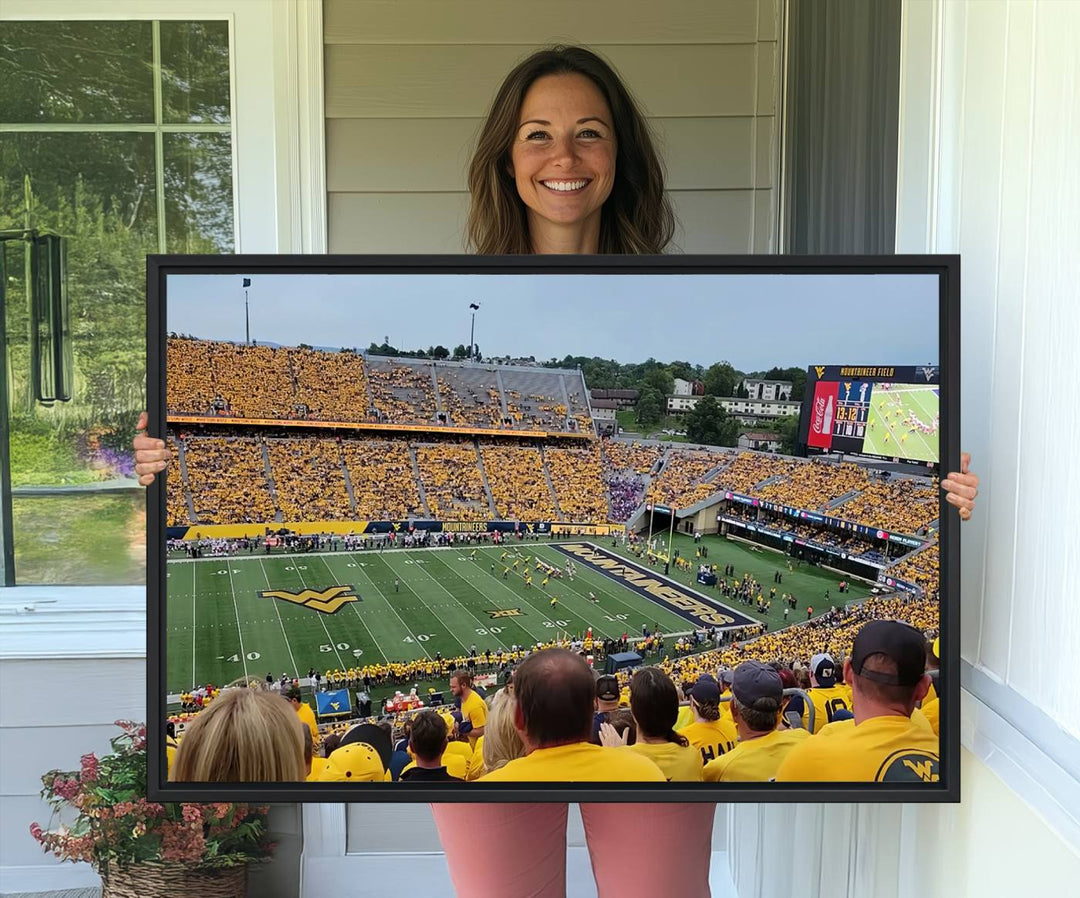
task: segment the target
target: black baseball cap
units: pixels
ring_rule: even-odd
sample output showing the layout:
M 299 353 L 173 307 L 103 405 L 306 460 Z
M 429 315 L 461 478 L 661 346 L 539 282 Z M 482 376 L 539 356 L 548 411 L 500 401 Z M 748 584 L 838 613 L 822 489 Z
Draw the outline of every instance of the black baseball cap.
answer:
M 384 769 L 388 769 L 393 749 L 390 736 L 380 727 L 373 724 L 364 723 L 353 726 L 342 736 L 339 749 L 355 743 L 363 743 L 374 749 L 382 763 Z
M 926 641 L 921 632 L 908 624 L 893 620 L 877 620 L 866 623 L 859 631 L 854 640 L 851 658 L 852 669 L 855 674 L 877 682 L 889 685 L 910 686 L 917 684 L 924 674 L 926 661 L 925 645 Z M 872 654 L 884 654 L 895 662 L 897 669 L 896 675 L 863 669 L 866 659 Z
M 615 701 L 619 699 L 620 695 L 620 689 L 617 677 L 613 675 L 602 675 L 596 681 L 596 699 L 603 701 Z

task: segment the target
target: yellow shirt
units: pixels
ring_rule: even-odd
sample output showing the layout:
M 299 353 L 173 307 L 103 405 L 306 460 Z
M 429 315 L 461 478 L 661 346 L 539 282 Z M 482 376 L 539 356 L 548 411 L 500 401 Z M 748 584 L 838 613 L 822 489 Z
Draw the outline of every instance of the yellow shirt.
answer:
M 447 752 L 443 754 L 441 761 L 443 766 L 445 766 L 449 775 L 458 779 L 465 780 L 468 768 L 468 762 L 459 754 Z M 401 774 L 408 770 L 417 766 L 414 760 L 412 761 L 402 769 Z
M 679 710 L 674 729 L 677 731 L 686 727 L 694 722 L 692 708 L 688 705 L 679 706 Z
M 473 757 L 474 751 L 469 743 L 458 741 L 449 741 L 445 750 L 445 754 L 454 754 L 460 756 L 468 763 Z
M 808 693 L 815 707 L 815 718 L 814 733 L 819 732 L 823 726 L 832 722 L 832 715 L 838 710 L 844 710 L 851 711 L 853 706 L 852 692 L 851 688 L 845 684 L 838 684 L 832 687 L 824 687 L 811 688 Z M 804 727 L 808 728 L 808 712 L 804 707 L 803 721 Z
M 867 720 L 858 725 L 839 722 L 831 725 L 832 731 L 827 737 L 820 736 L 806 740 L 790 751 L 777 772 L 776 781 L 813 782 L 819 781 L 860 782 L 935 782 L 939 779 L 939 740 L 918 724 L 903 716 L 883 716 Z
M 702 778 L 702 768 L 700 754 L 693 745 L 681 746 L 674 742 L 668 742 L 661 744 L 650 744 L 639 742 L 627 747 L 623 750 L 637 753 L 649 759 L 658 766 L 668 781 L 683 781 L 700 782 Z
M 319 781 L 321 773 L 327 764 L 327 759 L 316 755 L 312 759 L 311 773 L 307 776 L 307 781 L 312 782 Z
M 504 766 L 481 777 L 480 782 L 662 782 L 667 778 L 655 764 L 639 754 L 619 748 L 608 748 L 583 742 L 548 748 L 536 749 L 524 757 L 510 761 Z
M 466 779 L 469 781 L 475 781 L 484 774 L 485 770 L 482 751 L 483 747 L 484 737 L 482 734 L 477 740 L 473 753 L 469 761 Z
M 301 702 L 297 710 L 297 713 L 301 721 L 309 727 L 314 745 L 318 745 L 318 730 L 315 715 L 310 705 L 305 702 Z
M 487 707 L 483 699 L 475 691 L 470 691 L 469 696 L 462 703 L 461 711 L 464 718 L 468 719 L 476 730 L 486 725 Z M 470 744 L 474 746 L 478 736 L 469 733 Z
M 791 749 L 811 736 L 805 729 L 775 730 L 767 735 L 740 742 L 729 752 L 705 765 L 702 776 L 706 782 L 761 782 L 773 780 L 780 765 Z
M 703 765 L 717 758 L 734 748 L 737 742 L 737 731 L 733 723 L 722 716 L 716 721 L 697 722 L 677 732 L 687 738 L 690 742 L 700 753 Z
M 940 735 L 939 728 L 940 700 L 936 697 L 927 703 L 925 700 L 921 709 L 916 708 L 912 715 L 912 721 L 916 720 L 916 715 L 921 715 L 928 722 L 935 737 Z

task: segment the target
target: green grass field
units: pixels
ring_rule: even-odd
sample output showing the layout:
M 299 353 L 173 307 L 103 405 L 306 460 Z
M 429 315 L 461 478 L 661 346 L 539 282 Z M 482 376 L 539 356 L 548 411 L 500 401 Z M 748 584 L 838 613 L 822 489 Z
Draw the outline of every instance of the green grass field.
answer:
M 582 633 L 591 625 L 596 636 L 640 635 L 642 624 L 671 633 L 691 630 L 692 622 L 610 577 L 578 563 L 574 580 L 552 579 L 545 589 L 534 568 L 532 588 L 526 588 L 520 576 L 502 577 L 501 552 L 514 549 L 562 568 L 567 557 L 550 543 L 528 542 L 502 548 L 483 547 L 472 560 L 470 548 L 373 551 L 261 556 L 169 561 L 166 618 L 166 692 L 176 694 L 202 682 L 225 683 L 243 676 L 306 675 L 308 669 L 350 668 L 375 663 L 463 655 L 475 644 L 480 652 L 550 640 L 556 634 Z M 783 570 L 784 582 L 777 592 L 792 591 L 801 601 L 790 622 L 804 619 L 807 603 L 824 612 L 823 592 L 829 588 L 836 604 L 862 595 L 839 596 L 835 590 L 840 578 L 830 572 L 807 568 L 789 574 L 783 557 L 769 551 L 753 552 L 742 544 L 709 536 L 709 562 L 751 572 L 768 592 L 775 569 Z M 321 591 L 336 586 L 350 586 L 360 601 L 345 601 L 331 614 L 284 599 L 261 596 L 266 590 Z M 755 620 L 768 619 L 772 630 L 784 623 L 779 601 L 766 619 L 734 601 L 730 608 Z M 694 576 L 672 568 L 669 578 L 719 600 L 719 592 L 694 585 Z M 677 534 L 674 545 L 687 557 L 694 557 L 693 539 Z M 494 617 L 496 612 L 519 608 L 518 616 Z M 593 543 L 611 553 L 610 540 Z M 372 692 L 376 697 L 394 688 Z
M 937 386 L 893 385 L 889 391 L 872 390 L 863 449 L 866 453 L 891 457 L 898 456 L 916 460 L 937 462 L 939 458 L 938 435 L 924 434 L 908 425 L 911 414 L 925 425 L 931 426 L 939 414 L 939 396 Z

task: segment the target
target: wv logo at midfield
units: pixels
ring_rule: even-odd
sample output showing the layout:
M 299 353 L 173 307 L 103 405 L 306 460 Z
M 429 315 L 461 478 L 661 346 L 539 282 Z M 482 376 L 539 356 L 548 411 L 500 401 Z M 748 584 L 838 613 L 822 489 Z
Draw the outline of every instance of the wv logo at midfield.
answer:
M 306 589 L 299 593 L 282 590 L 268 590 L 260 592 L 260 597 L 283 599 L 326 614 L 332 614 L 339 610 L 346 603 L 358 601 L 359 597 L 355 594 L 352 586 L 346 585 L 332 586 L 322 591 Z

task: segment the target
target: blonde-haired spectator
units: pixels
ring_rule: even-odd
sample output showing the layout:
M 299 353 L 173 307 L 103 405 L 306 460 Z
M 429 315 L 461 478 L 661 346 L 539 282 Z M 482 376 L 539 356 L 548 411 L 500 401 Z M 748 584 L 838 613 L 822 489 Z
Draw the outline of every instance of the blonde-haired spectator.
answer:
M 187 729 L 177 750 L 170 777 L 173 782 L 268 782 L 303 781 L 306 777 L 302 723 L 287 701 L 274 693 L 248 688 L 233 688 L 225 690 L 199 714 Z

